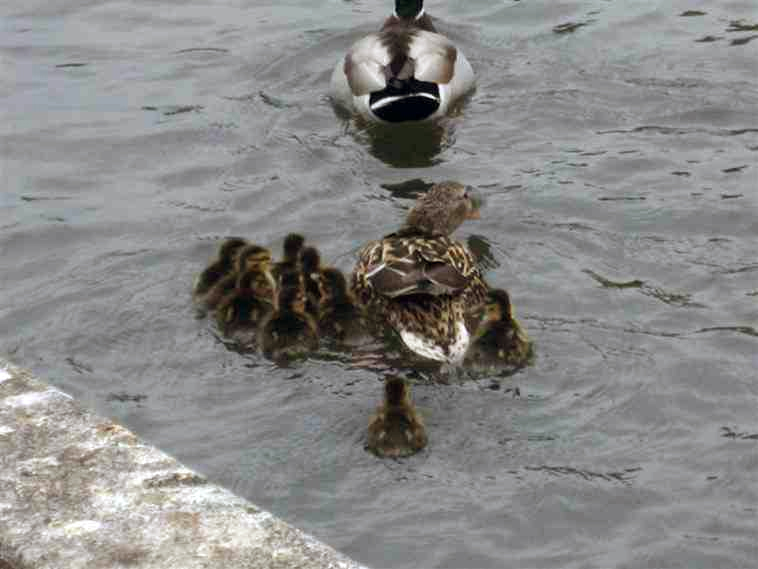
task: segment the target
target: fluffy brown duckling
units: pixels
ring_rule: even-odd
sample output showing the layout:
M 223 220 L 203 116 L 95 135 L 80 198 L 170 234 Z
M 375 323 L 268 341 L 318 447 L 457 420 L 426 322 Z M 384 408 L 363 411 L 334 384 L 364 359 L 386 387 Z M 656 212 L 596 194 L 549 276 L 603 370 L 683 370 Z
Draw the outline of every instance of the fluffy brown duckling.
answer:
M 217 320 L 220 328 L 229 333 L 237 329 L 256 329 L 274 310 L 274 296 L 272 287 L 264 268 L 258 266 L 248 269 L 239 276 L 234 289 L 219 302 L 216 310 Z
M 348 288 L 347 282 L 341 271 L 335 268 L 327 268 L 322 271 L 319 282 L 320 296 L 318 325 L 321 334 L 333 337 L 341 343 L 349 343 L 366 335 L 367 327 L 362 308 L 356 305 L 354 297 Z
M 398 457 L 409 456 L 424 448 L 428 441 L 423 421 L 412 402 L 407 384 L 404 379 L 390 376 L 385 380 L 384 391 L 384 400 L 369 423 L 368 432 L 367 449 L 381 457 Z
M 282 285 L 279 291 L 276 311 L 267 319 L 261 328 L 261 344 L 264 355 L 275 360 L 295 358 L 317 349 L 319 340 L 317 324 L 315 319 L 305 309 L 305 299 L 298 274 L 290 272 L 282 275 L 281 280 Z
M 221 245 L 218 252 L 217 257 L 209 266 L 200 273 L 196 279 L 193 288 L 193 293 L 196 298 L 200 298 L 207 293 L 223 278 L 235 270 L 236 264 L 237 254 L 248 243 L 245 239 L 234 237 L 225 240 Z
M 493 289 L 488 292 L 480 322 L 466 356 L 466 362 L 474 363 L 497 364 L 511 366 L 522 366 L 529 362 L 532 352 L 532 345 L 526 333 L 513 315 L 513 308 L 508 293 L 501 289 Z
M 303 278 L 304 291 L 306 296 L 306 310 L 317 319 L 319 315 L 319 309 L 322 292 L 320 282 L 323 270 L 320 255 L 317 249 L 313 247 L 307 247 L 302 250 L 300 258 L 301 267 Z
M 269 249 L 253 244 L 247 244 L 238 251 L 234 270 L 220 279 L 208 292 L 203 301 L 207 308 L 213 310 L 222 304 L 226 305 L 237 294 L 238 282 L 241 276 L 250 270 L 261 276 L 250 281 L 256 285 L 255 293 L 260 297 L 274 298 L 275 282 L 271 274 L 271 263 L 272 257 Z
M 299 257 L 305 243 L 305 239 L 301 234 L 295 233 L 290 233 L 285 238 L 283 246 L 283 256 L 282 260 L 275 264 L 272 269 L 272 273 L 276 280 L 285 272 L 297 270 L 299 261 Z

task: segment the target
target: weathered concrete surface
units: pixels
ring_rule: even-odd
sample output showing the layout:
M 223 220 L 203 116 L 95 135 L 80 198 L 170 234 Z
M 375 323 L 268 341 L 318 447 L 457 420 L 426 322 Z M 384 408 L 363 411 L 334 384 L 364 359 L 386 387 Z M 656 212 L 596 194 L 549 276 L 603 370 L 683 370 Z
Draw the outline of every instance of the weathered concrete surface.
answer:
M 0 359 L 0 569 L 136 569 L 253 568 L 257 569 L 322 568 L 358 569 L 360 565 L 226 490 L 212 484 L 119 425 L 88 412 L 62 392 L 34 379 L 29 373 Z

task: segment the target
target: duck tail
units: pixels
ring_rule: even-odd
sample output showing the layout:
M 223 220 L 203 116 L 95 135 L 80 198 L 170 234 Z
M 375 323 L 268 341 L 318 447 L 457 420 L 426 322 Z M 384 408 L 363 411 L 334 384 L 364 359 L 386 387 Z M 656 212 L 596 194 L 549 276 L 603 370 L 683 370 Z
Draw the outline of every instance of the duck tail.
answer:
M 382 120 L 393 123 L 426 119 L 435 113 L 440 105 L 440 93 L 438 85 L 432 82 L 419 81 L 413 75 L 413 67 L 412 60 L 406 58 L 405 62 L 390 63 L 385 70 L 386 82 L 386 88 L 371 93 L 369 100 L 369 107 L 374 114 Z

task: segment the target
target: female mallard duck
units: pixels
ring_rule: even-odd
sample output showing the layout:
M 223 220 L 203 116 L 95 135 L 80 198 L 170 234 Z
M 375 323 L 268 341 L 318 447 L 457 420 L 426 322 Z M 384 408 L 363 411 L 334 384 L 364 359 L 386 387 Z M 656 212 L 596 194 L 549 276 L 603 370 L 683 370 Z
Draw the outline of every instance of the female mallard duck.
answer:
M 532 352 L 531 343 L 527 335 L 513 315 L 513 310 L 508 293 L 501 289 L 494 289 L 488 293 L 480 323 L 466 356 L 466 361 L 473 363 L 499 364 L 510 366 L 523 366 L 528 362 Z
M 296 273 L 287 273 L 281 277 L 281 287 L 278 294 L 277 309 L 263 324 L 261 328 L 261 343 L 264 355 L 274 360 L 285 359 L 298 356 L 317 349 L 319 340 L 316 321 L 305 309 L 305 299 L 301 284 L 300 276 Z
M 205 269 L 197 277 L 193 287 L 193 293 L 196 298 L 200 298 L 204 295 L 223 278 L 232 272 L 236 264 L 237 254 L 243 247 L 247 245 L 247 241 L 241 238 L 234 237 L 225 240 L 220 247 L 218 253 L 217 258 Z
M 320 290 L 319 318 L 318 325 L 321 333 L 335 338 L 340 343 L 350 342 L 365 336 L 367 329 L 362 309 L 356 303 L 348 288 L 346 279 L 340 270 L 333 268 L 327 268 L 322 271 L 319 282 Z
M 393 123 L 434 119 L 445 115 L 453 103 L 471 90 L 475 84 L 473 71 L 468 61 L 449 39 L 437 33 L 429 16 L 425 13 L 422 0 L 395 0 L 395 12 L 387 19 L 379 32 L 364 37 L 352 46 L 343 61 L 339 62 L 332 75 L 331 88 L 333 98 L 344 107 L 354 110 L 369 121 Z
M 384 400 L 369 423 L 367 444 L 366 448 L 381 457 L 395 457 L 408 456 L 414 454 L 425 447 L 427 443 L 427 437 L 423 421 L 413 405 L 405 380 L 397 377 L 388 377 L 385 381 Z
M 450 234 L 465 220 L 479 218 L 479 204 L 472 191 L 457 182 L 444 182 L 434 186 L 418 199 L 400 230 L 368 244 L 361 251 L 353 274 L 352 287 L 360 303 L 383 324 L 387 324 L 398 333 L 407 347 L 423 357 L 442 362 L 458 363 L 463 359 L 470 340 L 468 325 L 473 328 L 472 318 L 483 302 L 487 292 L 487 286 L 472 255 L 464 244 L 451 238 Z
M 269 249 L 253 244 L 248 244 L 238 250 L 234 269 L 219 280 L 208 292 L 202 300 L 207 308 L 213 310 L 222 304 L 226 304 L 229 298 L 236 294 L 240 276 L 249 271 L 253 271 L 260 275 L 260 279 L 256 280 L 258 296 L 274 298 L 275 282 L 271 274 L 271 263 L 272 257 Z

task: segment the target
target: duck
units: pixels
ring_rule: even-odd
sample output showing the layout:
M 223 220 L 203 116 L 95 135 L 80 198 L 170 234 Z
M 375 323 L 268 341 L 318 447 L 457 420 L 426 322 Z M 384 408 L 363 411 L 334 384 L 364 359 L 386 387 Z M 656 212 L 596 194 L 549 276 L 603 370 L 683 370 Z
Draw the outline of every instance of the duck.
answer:
M 197 300 L 201 298 L 223 278 L 232 272 L 236 264 L 236 260 L 239 250 L 248 244 L 247 240 L 237 237 L 233 237 L 225 240 L 220 246 L 216 259 L 198 275 L 193 286 L 193 294 Z
M 244 271 L 237 279 L 235 288 L 228 294 L 221 299 L 216 309 L 218 326 L 228 334 L 238 330 L 254 330 L 274 311 L 274 291 L 266 272 L 266 266 L 257 265 Z
M 475 316 L 483 304 L 489 288 L 476 264 L 476 260 L 465 244 L 449 236 L 467 219 L 480 218 L 480 197 L 470 188 L 453 180 L 434 185 L 417 200 L 400 229 L 366 245 L 361 249 L 352 275 L 351 288 L 357 300 L 378 324 L 394 331 L 410 351 L 426 359 L 451 364 L 461 364 L 469 345 L 471 334 L 476 325 Z
M 314 247 L 307 247 L 302 250 L 300 258 L 301 267 L 304 290 L 306 298 L 306 309 L 315 319 L 319 317 L 320 304 L 322 293 L 322 289 L 320 285 L 323 269 L 321 265 L 321 259 L 318 250 Z
M 519 367 L 527 364 L 532 355 L 532 344 L 527 335 L 513 314 L 513 307 L 508 293 L 502 289 L 493 289 L 488 292 L 482 312 L 481 320 L 466 355 L 466 362 L 471 363 L 496 364 Z
M 334 69 L 331 80 L 331 96 L 338 105 L 359 115 L 371 123 L 393 123 L 429 121 L 445 116 L 458 100 L 475 88 L 475 78 L 471 64 L 451 40 L 437 32 L 431 18 L 425 11 L 422 0 L 395 0 L 395 12 L 386 19 L 379 32 L 370 34 L 358 40 Z
M 283 273 L 297 269 L 299 262 L 299 258 L 305 242 L 305 238 L 300 233 L 290 233 L 285 238 L 283 245 L 283 255 L 282 260 L 276 263 L 272 268 L 272 274 L 276 280 Z
M 365 336 L 367 328 L 362 308 L 357 304 L 348 286 L 345 276 L 338 268 L 327 268 L 322 271 L 319 283 L 320 293 L 319 314 L 318 325 L 320 333 L 334 338 L 340 343 L 352 343 Z
M 427 445 L 428 439 L 423 421 L 412 402 L 406 381 L 399 377 L 391 376 L 385 379 L 383 402 L 369 421 L 366 449 L 381 457 L 404 457 L 417 453 Z
M 208 292 L 203 298 L 204 305 L 210 310 L 215 310 L 221 305 L 228 305 L 229 299 L 237 295 L 238 283 L 241 276 L 249 271 L 259 274 L 261 278 L 256 281 L 257 285 L 256 294 L 262 297 L 269 297 L 273 298 L 276 284 L 271 273 L 271 265 L 272 257 L 271 253 L 267 248 L 254 244 L 246 244 L 238 250 L 234 268 L 220 279 Z
M 261 345 L 264 355 L 273 360 L 286 360 L 297 357 L 317 349 L 319 341 L 318 328 L 315 319 L 305 309 L 305 297 L 301 284 L 301 276 L 296 272 L 288 272 L 281 276 L 281 284 L 279 289 L 276 310 L 265 320 L 260 329 Z

